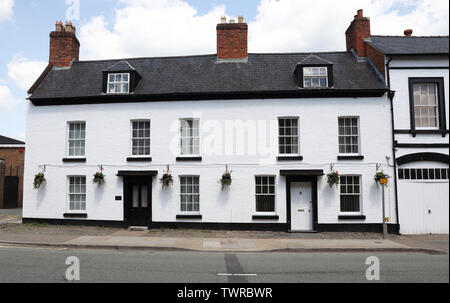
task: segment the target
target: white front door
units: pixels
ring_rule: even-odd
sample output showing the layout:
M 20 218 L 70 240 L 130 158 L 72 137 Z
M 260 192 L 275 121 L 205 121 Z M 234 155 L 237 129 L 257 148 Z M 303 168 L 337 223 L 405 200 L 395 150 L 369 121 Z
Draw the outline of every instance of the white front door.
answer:
M 312 192 L 312 184 L 309 182 L 295 182 L 291 184 L 291 231 L 313 231 L 313 215 Z

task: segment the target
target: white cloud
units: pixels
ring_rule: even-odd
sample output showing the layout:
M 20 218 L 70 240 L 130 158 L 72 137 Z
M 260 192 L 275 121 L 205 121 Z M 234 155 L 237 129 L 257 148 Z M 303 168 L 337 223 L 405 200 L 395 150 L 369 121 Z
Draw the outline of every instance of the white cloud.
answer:
M 20 53 L 14 55 L 12 60 L 7 64 L 8 70 L 8 75 L 10 79 L 14 82 L 17 87 L 23 90 L 28 90 L 44 70 L 48 63 L 44 61 L 34 60 L 29 60 Z
M 216 33 L 215 26 L 225 12 L 225 7 L 221 6 L 213 7 L 207 14 L 199 15 L 195 9 L 185 2 L 180 0 L 158 0 L 154 1 L 134 0 L 121 0 L 125 7 L 117 10 L 115 20 L 111 31 L 102 16 L 93 17 L 89 22 L 80 28 L 81 55 L 82 59 L 97 59 L 146 56 L 162 56 L 216 53 Z
M 395 0 L 348 0 L 344 1 L 326 0 L 317 0 L 310 2 L 306 5 L 300 5 L 298 0 L 262 0 L 258 8 L 258 13 L 255 21 L 249 24 L 249 52 L 312 51 L 324 51 L 345 50 L 345 32 L 358 9 L 364 9 L 364 15 L 371 18 L 371 30 L 373 35 L 403 35 L 404 29 L 413 28 L 415 35 L 448 35 L 448 11 L 449 5 L 447 0 L 411 0 L 407 1 Z M 397 7 L 403 7 L 409 11 L 405 14 L 401 14 Z
M 0 0 L 0 22 L 5 21 L 11 19 L 12 16 L 14 12 L 13 9 L 14 4 L 14 0 Z
M 14 108 L 20 101 L 18 98 L 14 97 L 7 85 L 0 85 L 0 111 L 12 111 Z
M 447 0 L 356 0 L 337 1 L 333 0 L 316 0 L 304 5 L 298 0 L 261 0 L 256 19 L 249 23 L 249 52 L 280 52 L 345 50 L 345 32 L 357 10 L 363 7 L 365 15 L 371 17 L 373 34 L 402 35 L 405 28 L 414 28 L 414 35 L 448 35 L 448 9 L 449 5 Z M 227 15 L 225 6 L 212 7 L 210 11 L 201 15 L 185 0 L 120 0 L 121 8 L 116 9 L 114 24 L 108 25 L 103 16 L 96 16 L 80 27 L 81 59 L 102 59 L 111 58 L 183 55 L 216 53 L 216 34 L 215 27 L 222 15 Z M 398 8 L 407 8 L 407 13 L 403 14 Z

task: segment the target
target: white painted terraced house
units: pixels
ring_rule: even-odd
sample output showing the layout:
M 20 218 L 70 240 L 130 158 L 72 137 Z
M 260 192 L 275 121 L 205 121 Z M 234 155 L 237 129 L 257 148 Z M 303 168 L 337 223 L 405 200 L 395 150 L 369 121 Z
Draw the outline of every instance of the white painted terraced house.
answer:
M 360 11 L 347 32 L 348 52 L 247 54 L 247 26 L 240 17 L 237 23 L 221 23 L 217 25 L 218 54 L 185 57 L 132 58 L 121 60 L 78 61 L 79 44 L 73 26 L 58 24 L 51 37 L 49 66 L 30 90 L 27 124 L 27 144 L 24 210 L 24 222 L 40 222 L 129 226 L 218 228 L 299 231 L 381 231 L 383 222 L 381 188 L 374 180 L 375 172 L 382 170 L 394 177 L 394 160 L 391 92 L 369 60 L 357 55 L 355 49 L 360 41 L 360 27 L 354 25 L 363 17 Z M 390 232 L 398 232 L 396 190 L 393 178 L 386 190 L 386 214 Z M 46 182 L 37 190 L 32 189 L 35 174 L 40 171 L 45 174 Z M 327 183 L 327 173 L 339 171 L 340 185 L 331 187 Z M 226 170 L 231 171 L 232 185 L 223 188 L 218 181 Z M 163 188 L 159 180 L 167 169 L 173 176 L 173 184 Z M 91 180 L 101 167 L 105 176 L 105 183 L 99 186 Z

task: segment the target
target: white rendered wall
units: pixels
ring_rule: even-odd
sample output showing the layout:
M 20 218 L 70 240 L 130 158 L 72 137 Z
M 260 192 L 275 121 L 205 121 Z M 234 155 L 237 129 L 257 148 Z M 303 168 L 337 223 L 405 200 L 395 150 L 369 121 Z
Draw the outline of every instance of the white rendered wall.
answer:
M 266 221 L 272 223 L 286 223 L 286 190 L 285 177 L 280 176 L 280 169 L 323 169 L 327 174 L 330 170 L 330 163 L 335 163 L 334 169 L 340 173 L 362 175 L 362 213 L 368 219 L 360 221 L 343 221 L 338 219 L 340 205 L 338 188 L 329 189 L 325 176 L 318 179 L 318 205 L 319 223 L 381 223 L 381 190 L 373 180 L 377 163 L 381 163 L 385 172 L 393 176 L 393 170 L 386 162 L 386 155 L 392 160 L 392 139 L 389 101 L 387 97 L 374 98 L 294 99 L 160 102 L 36 107 L 29 103 L 27 123 L 27 149 L 25 167 L 24 218 L 45 218 L 62 219 L 64 213 L 68 211 L 67 194 L 67 175 L 85 175 L 87 179 L 87 211 L 89 220 L 123 220 L 123 201 L 115 201 L 115 196 L 123 196 L 122 177 L 116 177 L 118 170 L 157 170 L 160 177 L 168 164 L 175 179 L 174 187 L 163 191 L 157 179 L 153 181 L 152 219 L 156 222 L 174 222 L 179 211 L 179 175 L 200 175 L 200 211 L 203 216 L 202 222 L 218 222 L 251 223 L 255 210 L 255 175 L 276 175 L 276 211 L 280 221 Z M 273 151 L 271 155 L 252 154 L 230 155 L 203 153 L 201 163 L 176 163 L 177 154 L 172 153 L 170 147 L 176 140 L 179 128 L 172 121 L 191 117 L 200 117 L 203 128 L 202 139 L 221 138 L 216 134 L 211 136 L 212 125 L 226 126 L 226 120 L 274 121 L 269 133 Z M 276 162 L 278 140 L 277 133 L 277 117 L 298 116 L 300 120 L 300 153 L 305 159 L 301 162 Z M 360 116 L 361 154 L 365 156 L 364 161 L 337 161 L 338 145 L 338 116 Z M 134 119 L 151 119 L 151 165 L 127 163 L 126 158 L 130 156 L 130 122 Z M 68 121 L 86 121 L 86 164 L 63 164 L 62 159 L 66 157 L 66 130 Z M 46 183 L 40 190 L 33 190 L 32 183 L 39 166 L 46 164 Z M 218 181 L 225 170 L 226 163 L 232 171 L 233 183 L 229 189 L 222 191 Z M 395 224 L 394 188 L 392 183 L 387 190 L 387 214 Z M 90 181 L 99 164 L 105 168 L 106 182 L 100 189 Z M 231 144 L 228 137 L 222 142 L 225 147 Z M 250 150 L 257 149 L 256 144 L 250 143 Z M 218 142 L 203 142 L 217 147 Z
M 395 91 L 394 106 L 395 128 L 398 130 L 409 130 L 411 126 L 410 123 L 410 108 L 409 85 L 408 78 L 435 77 L 442 77 L 444 80 L 444 86 L 446 121 L 447 130 L 449 126 L 449 117 L 448 113 L 449 107 L 449 64 L 448 57 L 445 59 L 438 57 L 426 57 L 419 60 L 410 58 L 400 59 L 397 58 L 391 61 L 390 67 L 428 67 L 435 66 L 448 67 L 445 69 L 390 69 L 390 76 L 391 90 Z M 438 134 L 419 134 L 415 137 L 408 134 L 397 134 L 395 139 L 402 143 L 449 143 L 448 133 L 445 138 Z

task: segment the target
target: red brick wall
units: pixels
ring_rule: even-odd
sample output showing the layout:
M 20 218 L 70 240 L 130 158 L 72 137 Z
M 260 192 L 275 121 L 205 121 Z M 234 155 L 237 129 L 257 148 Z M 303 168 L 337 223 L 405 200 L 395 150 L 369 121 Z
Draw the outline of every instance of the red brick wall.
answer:
M 382 53 L 375 49 L 371 46 L 367 44 L 366 45 L 366 50 L 367 56 L 374 64 L 380 73 L 384 76 L 386 76 L 385 73 L 385 57 Z
M 18 198 L 19 207 L 22 207 L 23 203 L 23 189 L 24 161 L 25 149 L 23 148 L 23 152 L 19 152 L 19 148 L 0 148 L 0 158 L 5 160 L 5 176 L 10 176 L 10 175 L 14 176 L 18 175 L 19 179 L 19 191 Z M 3 189 L 0 193 L 2 197 L 0 207 L 1 209 L 3 206 Z M 12 166 L 12 172 L 10 171 Z
M 245 23 L 223 23 L 217 25 L 217 54 L 219 59 L 242 59 L 248 57 L 248 25 Z
M 4 175 L 5 165 L 3 160 L 1 158 L 0 161 L 0 210 L 3 206 L 3 201 L 4 183 Z
M 72 60 L 79 61 L 79 52 L 80 44 L 74 33 L 70 32 L 59 31 L 55 31 L 50 33 L 50 50 L 49 63 L 57 67 L 67 67 L 71 65 Z
M 370 19 L 363 16 L 362 10 L 359 10 L 357 14 L 352 22 L 346 32 L 346 37 L 347 51 L 354 49 L 358 57 L 366 57 L 366 45 L 363 39 L 369 38 L 371 35 L 370 23 Z

